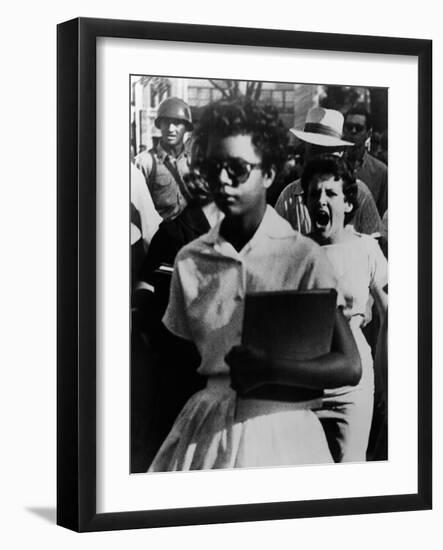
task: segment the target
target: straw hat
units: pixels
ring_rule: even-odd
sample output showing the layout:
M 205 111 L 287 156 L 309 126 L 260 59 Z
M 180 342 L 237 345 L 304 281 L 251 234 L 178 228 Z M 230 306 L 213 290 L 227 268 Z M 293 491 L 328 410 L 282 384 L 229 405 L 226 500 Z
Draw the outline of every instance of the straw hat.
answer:
M 344 119 L 342 113 L 336 110 L 315 107 L 309 110 L 303 130 L 291 129 L 291 132 L 302 141 L 317 145 L 328 147 L 337 146 L 354 146 L 352 142 L 342 140 L 342 135 Z

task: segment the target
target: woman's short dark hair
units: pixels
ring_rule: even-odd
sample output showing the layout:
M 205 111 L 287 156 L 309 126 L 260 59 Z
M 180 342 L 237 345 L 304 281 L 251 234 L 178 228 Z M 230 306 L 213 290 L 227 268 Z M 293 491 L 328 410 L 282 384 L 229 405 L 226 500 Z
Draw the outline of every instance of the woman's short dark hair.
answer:
M 288 134 L 279 116 L 277 109 L 271 105 L 261 105 L 247 98 L 239 98 L 234 100 L 222 100 L 208 105 L 204 111 L 194 134 L 199 155 L 204 158 L 209 141 L 214 136 L 224 138 L 237 135 L 251 135 L 252 142 L 257 151 L 261 156 L 262 171 L 267 174 L 273 167 L 278 173 L 287 157 Z M 198 157 L 194 162 L 198 168 Z
M 317 179 L 328 176 L 333 176 L 335 181 L 342 180 L 342 187 L 345 201 L 352 205 L 352 211 L 345 214 L 345 223 L 349 222 L 358 207 L 358 201 L 357 196 L 358 192 L 358 188 L 355 176 L 349 169 L 345 161 L 341 158 L 335 155 L 323 155 L 311 159 L 304 167 L 301 178 L 301 183 L 304 194 L 305 200 L 307 196 L 310 183 L 316 178 Z

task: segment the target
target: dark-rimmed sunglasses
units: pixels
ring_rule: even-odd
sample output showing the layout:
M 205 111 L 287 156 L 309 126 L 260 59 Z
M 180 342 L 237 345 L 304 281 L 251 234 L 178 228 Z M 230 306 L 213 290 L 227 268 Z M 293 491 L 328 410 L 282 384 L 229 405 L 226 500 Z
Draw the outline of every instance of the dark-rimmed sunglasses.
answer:
M 344 125 L 344 129 L 348 132 L 352 132 L 354 130 L 358 133 L 363 132 L 361 131 L 365 130 L 365 126 L 363 124 L 357 123 L 346 122 Z
M 225 169 L 234 187 L 247 181 L 252 170 L 261 166 L 261 163 L 250 163 L 240 158 L 232 158 L 224 160 L 209 158 L 202 161 L 199 166 L 199 170 L 202 176 L 206 179 L 208 183 L 218 183 L 221 171 Z

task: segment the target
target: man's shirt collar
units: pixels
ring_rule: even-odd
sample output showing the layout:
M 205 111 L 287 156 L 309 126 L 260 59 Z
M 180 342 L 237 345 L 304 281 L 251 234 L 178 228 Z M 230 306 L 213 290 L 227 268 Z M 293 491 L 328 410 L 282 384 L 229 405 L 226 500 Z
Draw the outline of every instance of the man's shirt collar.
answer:
M 156 155 L 160 161 L 164 163 L 167 159 L 171 159 L 172 161 L 176 161 L 183 157 L 187 157 L 187 154 L 186 149 L 183 145 L 183 148 L 179 155 L 175 158 L 174 156 L 169 154 L 163 147 L 160 140 L 157 146 L 155 151 Z

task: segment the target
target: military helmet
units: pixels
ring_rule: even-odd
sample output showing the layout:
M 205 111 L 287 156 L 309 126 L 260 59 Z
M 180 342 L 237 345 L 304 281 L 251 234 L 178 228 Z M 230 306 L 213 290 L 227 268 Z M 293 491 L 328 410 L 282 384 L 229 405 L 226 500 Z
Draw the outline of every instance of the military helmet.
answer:
M 192 119 L 190 107 L 182 100 L 176 97 L 172 97 L 164 100 L 160 105 L 158 111 L 157 116 L 154 122 L 156 127 L 161 128 L 159 123 L 161 118 L 165 118 L 178 119 L 184 121 L 186 125 L 188 131 L 193 129 Z

